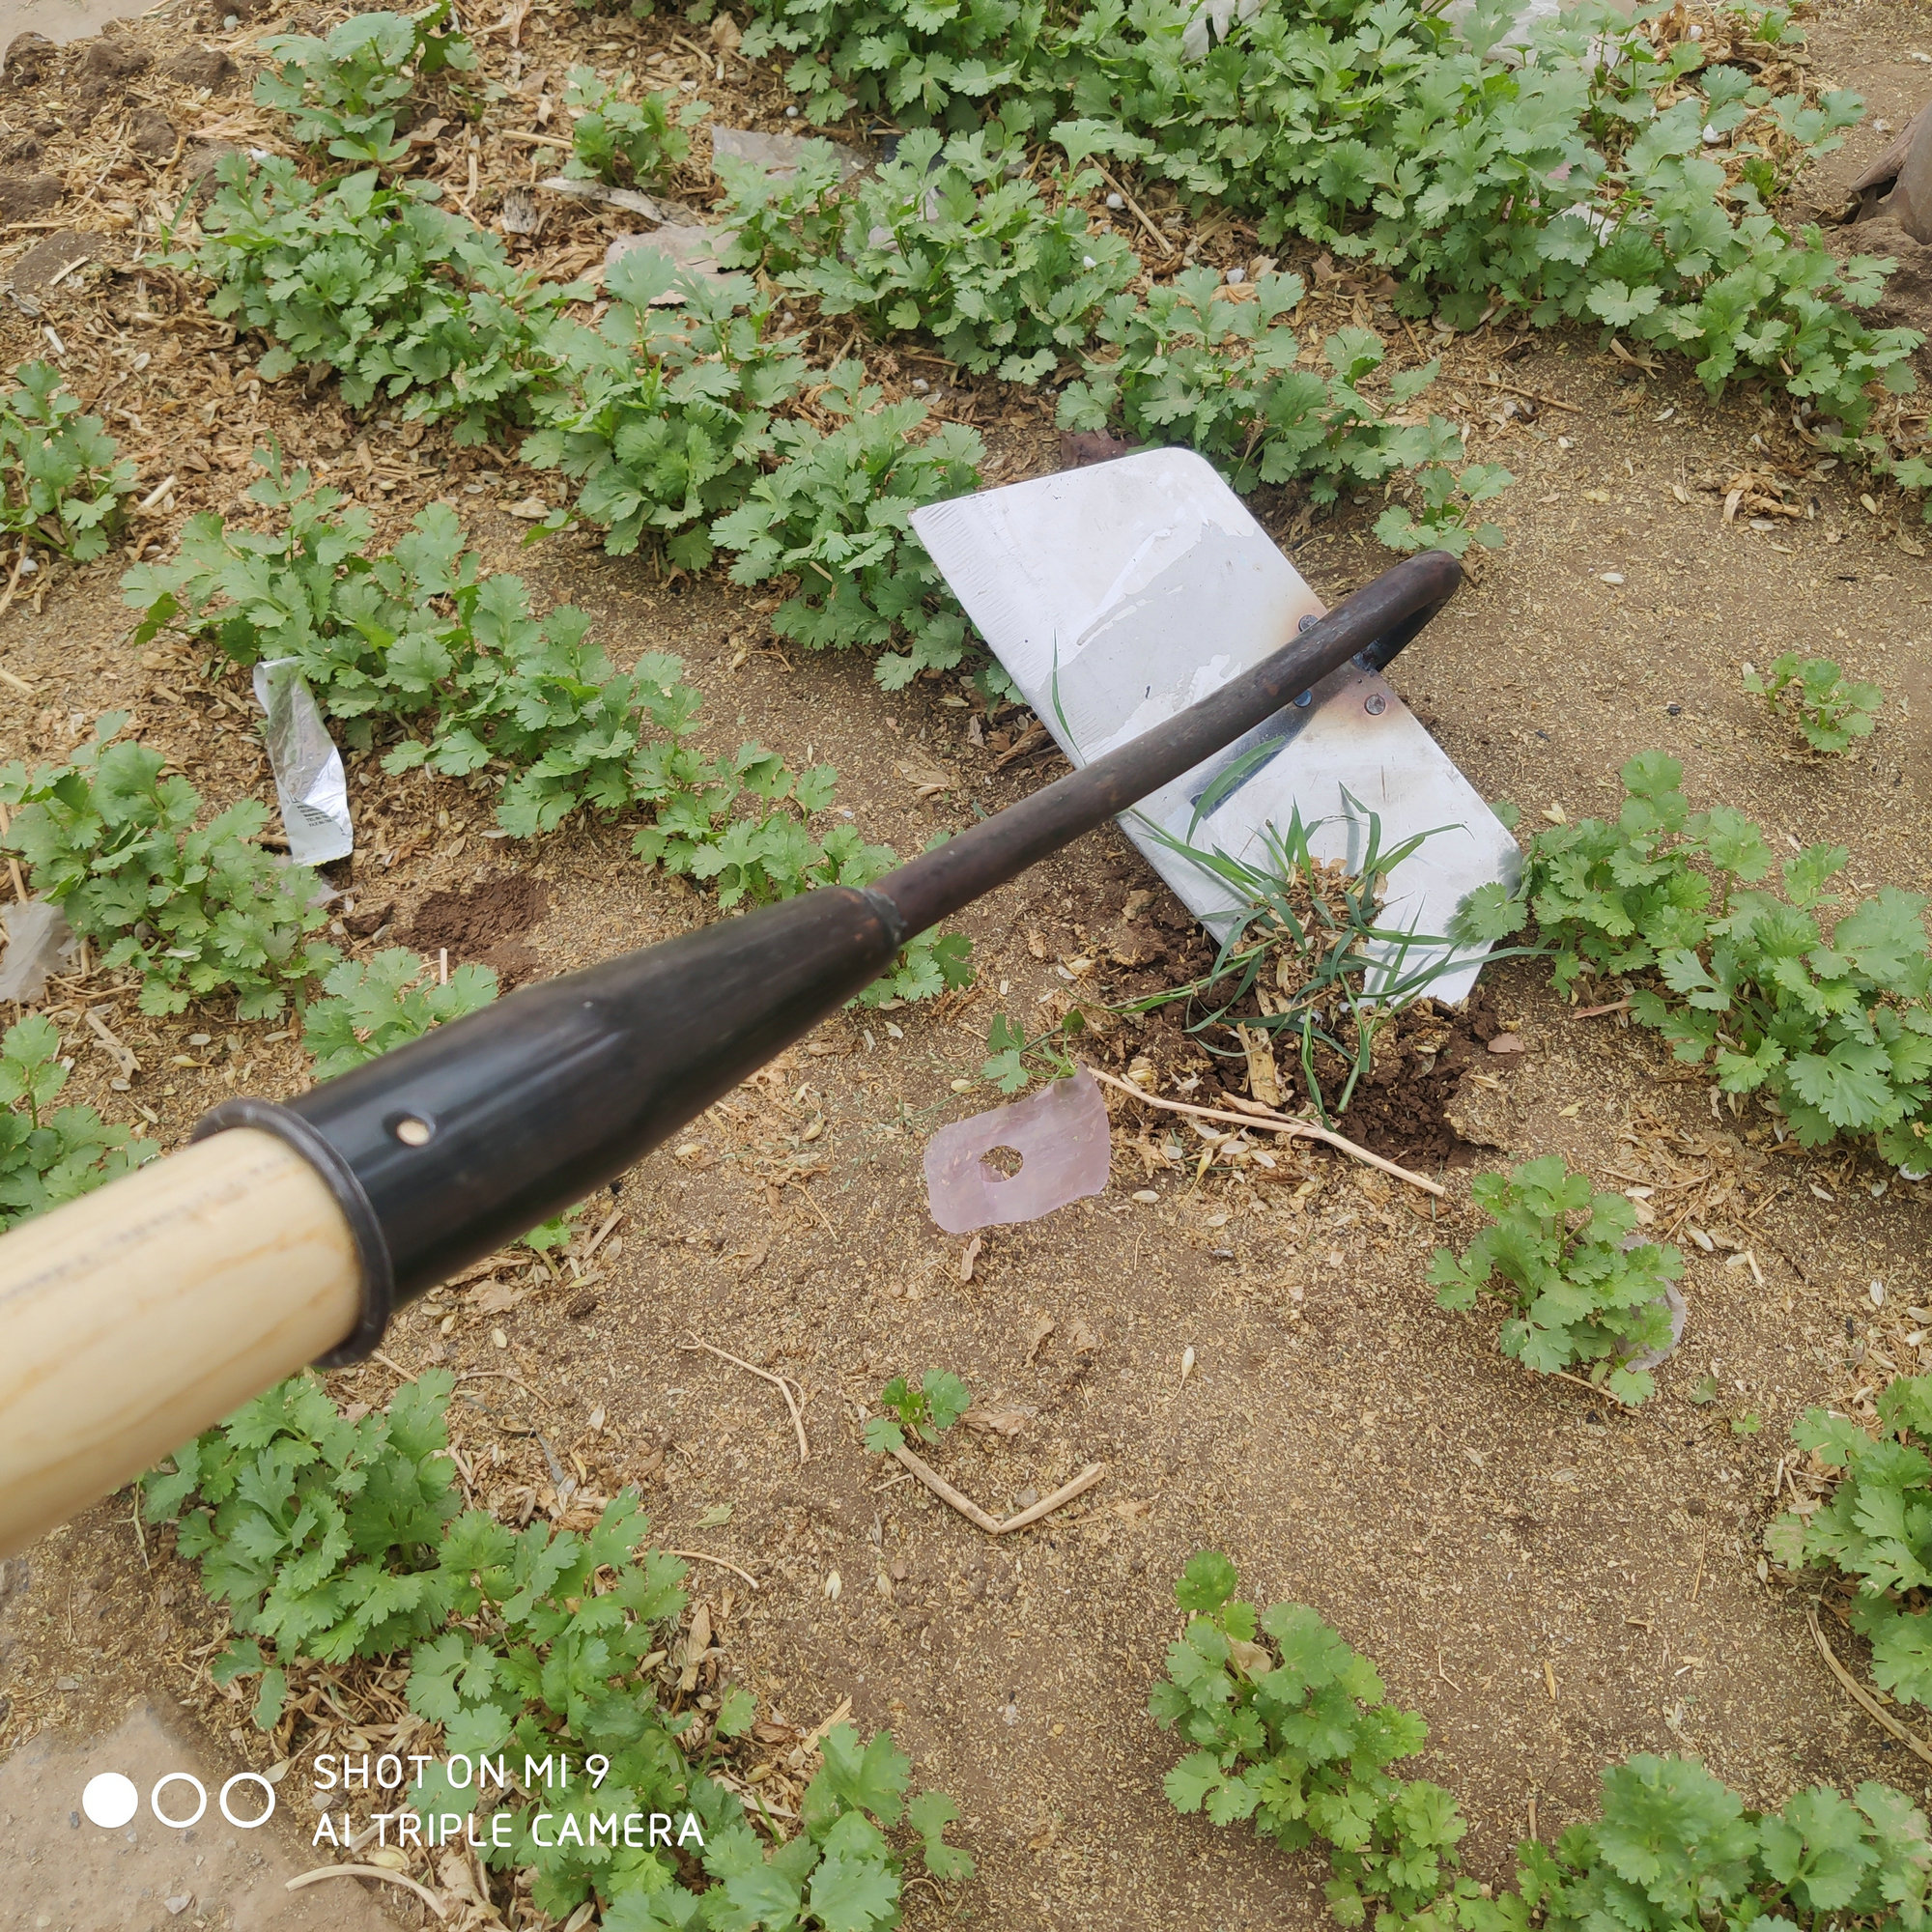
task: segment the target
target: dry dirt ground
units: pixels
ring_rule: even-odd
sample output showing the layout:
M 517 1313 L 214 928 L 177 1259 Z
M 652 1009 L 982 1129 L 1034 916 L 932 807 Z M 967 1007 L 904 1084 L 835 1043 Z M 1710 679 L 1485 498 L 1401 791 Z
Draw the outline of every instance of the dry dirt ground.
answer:
M 451 1411 L 481 1493 L 504 1509 L 554 1510 L 571 1458 L 586 1490 L 641 1484 L 661 1544 L 685 1552 L 736 1674 L 802 1730 L 846 1699 L 960 1802 L 980 1878 L 945 1897 L 915 1889 L 910 1920 L 1035 1928 L 1306 1928 L 1325 1923 L 1317 1866 L 1170 1811 L 1158 1784 L 1176 1750 L 1145 1715 L 1187 1554 L 1224 1548 L 1254 1597 L 1316 1605 L 1431 1724 L 1422 1771 L 1457 1792 L 1473 1824 L 1466 1863 L 1501 1881 L 1515 1842 L 1590 1809 L 1602 1767 L 1633 1750 L 1690 1751 L 1761 1804 L 1807 1781 L 1884 1777 L 1925 1799 L 1922 1768 L 1844 1697 L 1813 1649 L 1799 1593 L 1758 1573 L 1795 1414 L 1813 1403 L 1857 1404 L 1918 1360 L 1929 1205 L 1866 1158 L 1784 1150 L 1615 1016 L 1576 1018 L 1527 964 L 1490 976 L 1495 1011 L 1525 1046 L 1465 1081 L 1460 1120 L 1493 1164 L 1555 1150 L 1609 1185 L 1644 1185 L 1687 1257 L 1687 1340 L 1636 1415 L 1501 1358 L 1492 1318 L 1442 1315 L 1422 1279 L 1433 1246 L 1473 1233 L 1463 1166 L 1439 1205 L 1334 1157 L 1303 1154 L 1260 1187 L 1119 1153 L 1107 1192 L 1031 1226 L 988 1232 L 970 1268 L 925 1214 L 919 1163 L 930 1130 L 997 1099 L 976 1075 L 992 1013 L 1037 1011 L 1075 956 L 1109 964 L 1171 911 L 1123 840 L 1097 834 L 972 911 L 979 988 L 932 1008 L 839 1017 L 624 1179 L 611 1233 L 551 1269 L 520 1261 L 433 1298 L 397 1321 L 382 1360 L 331 1378 L 342 1402 L 379 1402 L 431 1360 L 472 1372 Z M 1913 508 L 1814 462 L 1770 412 L 1610 359 L 1591 341 L 1483 335 L 1455 346 L 1444 380 L 1484 456 L 1517 472 L 1500 511 L 1509 541 L 1395 668 L 1394 679 L 1485 795 L 1578 815 L 1614 807 L 1618 763 L 1651 746 L 1682 757 L 1692 803 L 1742 806 L 1779 842 L 1845 841 L 1858 883 L 1932 890 L 1924 838 L 1932 582 Z M 606 557 L 582 537 L 525 552 L 507 505 L 554 487 L 493 453 L 453 453 L 249 383 L 246 352 L 95 266 L 39 297 L 90 400 L 114 371 L 114 429 L 176 495 L 141 534 L 164 551 L 189 508 L 234 508 L 253 442 L 270 430 L 395 529 L 420 502 L 449 495 L 489 560 L 587 609 L 616 661 L 673 648 L 707 694 L 720 743 L 752 734 L 791 759 L 830 758 L 862 829 L 905 850 L 1025 793 L 1054 767 L 976 746 L 951 685 L 882 694 L 860 660 L 813 659 L 769 637 L 770 599 Z M 163 1535 L 139 1542 L 124 1492 L 9 1566 L 0 1604 L 0 1746 L 99 1737 L 146 1696 L 193 1712 L 213 1762 L 298 1760 L 284 1812 L 303 1823 L 305 1730 L 268 1744 L 202 1671 L 221 1627 Z M 427 947 L 557 973 L 712 917 L 707 899 L 630 861 L 626 831 L 578 826 L 522 847 L 488 840 L 473 793 L 356 764 L 351 783 L 364 840 L 348 895 Z M 113 704 L 216 797 L 270 793 L 241 685 L 208 686 L 185 655 L 131 650 L 114 586 L 127 558 L 49 573 L 0 620 L 0 744 L 9 755 L 57 755 Z M 172 1144 L 229 1092 L 288 1093 L 305 1078 L 295 1041 L 212 1014 L 147 1022 L 125 996 L 107 1007 L 143 1068 L 126 1094 L 79 1030 L 72 1094 Z M 1014 1436 L 952 1436 L 934 1459 L 995 1513 L 1100 1461 L 1105 1480 L 1062 1516 L 994 1543 L 862 1447 L 858 1413 L 894 1373 L 951 1367 L 987 1406 L 1025 1411 Z M 1826 650 L 1889 695 L 1879 734 L 1848 760 L 1807 763 L 1740 690 L 1740 665 L 1789 648 Z M 1813 23 L 1817 65 L 1901 126 L 1926 82 L 1916 9 L 1837 4 Z M 72 106 L 87 83 L 76 47 L 34 88 L 0 89 L 0 118 L 71 183 L 80 167 Z M 163 111 L 184 137 L 256 138 L 245 96 L 198 95 L 153 65 L 94 112 Z M 1258 504 L 1330 599 L 1385 561 L 1359 521 L 1303 526 L 1292 502 Z M 181 162 L 124 160 L 72 222 L 125 258 L 131 222 L 180 190 Z M 948 400 L 986 429 L 1003 481 L 1056 463 L 1044 406 L 982 388 Z M 560 22 L 536 10 L 530 69 L 555 34 L 679 70 L 670 22 Z M 1778 465 L 1804 513 L 1761 529 L 1721 510 L 1735 475 Z M 1803 192 L 1824 208 L 1887 137 L 1868 124 Z M 790 1376 L 805 1392 L 806 1463 L 774 1389 L 695 1342 Z M 923 802 L 895 766 L 912 752 L 957 767 L 957 789 Z M 604 231 L 574 216 L 541 250 L 597 252 Z M 48 1924 L 28 1869 L 0 1923 Z M 182 39 L 166 17 L 116 40 L 165 56 Z M 781 96 L 744 76 L 747 117 L 779 127 Z M 85 983 L 49 1003 L 70 1029 L 106 985 Z M 1490 375 L 1543 402 L 1504 422 Z M 18 358 L 38 323 L 11 304 L 0 328 Z M 233 1901 L 201 1898 L 192 1922 L 225 1925 Z M 37 232 L 15 226 L 0 244 L 15 266 Z M 482 906 L 425 899 L 483 887 Z

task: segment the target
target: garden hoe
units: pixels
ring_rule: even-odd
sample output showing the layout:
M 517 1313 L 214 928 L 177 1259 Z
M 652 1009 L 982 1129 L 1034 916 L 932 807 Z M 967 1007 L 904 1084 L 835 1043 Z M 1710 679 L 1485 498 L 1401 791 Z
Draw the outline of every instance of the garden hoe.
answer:
M 1008 650 L 1007 612 L 1017 612 L 1060 658 L 1059 696 L 1077 770 L 863 889 L 829 887 L 524 989 L 286 1103 L 233 1098 L 207 1116 L 188 1147 L 0 1238 L 0 1553 L 15 1548 L 138 1473 L 304 1363 L 343 1364 L 378 1346 L 390 1311 L 608 1182 L 871 982 L 911 938 L 1102 822 L 1151 797 L 1171 823 L 1173 800 L 1227 765 L 1230 748 L 1307 742 L 1344 692 L 1401 710 L 1374 672 L 1429 620 L 1461 581 L 1456 559 L 1438 551 L 1404 560 L 1316 621 L 1304 589 L 1232 497 L 1204 518 L 1220 486 L 1196 459 L 1151 456 L 994 493 L 923 519 L 943 566 Z M 1138 704 L 1107 706 L 1103 651 L 1072 622 L 1085 608 L 1112 615 L 1144 688 Z M 1041 631 L 1025 599 L 1061 570 L 1091 592 L 1061 595 L 1065 632 Z M 1208 539 L 1214 581 L 1190 590 L 1175 534 L 1193 516 Z M 1036 520 L 1030 541 L 1009 516 L 1003 553 L 978 556 L 970 518 L 1000 519 L 1005 502 Z M 1122 479 L 1151 477 L 1169 520 L 1122 556 L 1150 501 Z M 1009 668 L 1041 694 L 1038 657 L 1015 655 Z M 1053 555 L 1063 529 L 1093 549 Z M 1002 613 L 987 581 L 1009 572 Z M 1350 772 L 1359 791 L 1382 782 L 1365 768 Z M 1091 499 L 1107 525 L 1094 529 L 1080 506 Z

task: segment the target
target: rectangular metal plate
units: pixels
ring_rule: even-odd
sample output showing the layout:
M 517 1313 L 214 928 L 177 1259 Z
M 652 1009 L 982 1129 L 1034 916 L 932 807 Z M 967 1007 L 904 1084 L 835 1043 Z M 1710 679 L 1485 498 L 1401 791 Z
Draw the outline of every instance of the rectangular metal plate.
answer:
M 1304 616 L 1322 612 L 1321 602 L 1208 462 L 1186 450 L 1155 450 L 927 506 L 912 513 L 912 525 L 989 646 L 1072 762 L 1083 765 L 1194 702 L 1286 643 Z M 1179 841 L 1255 863 L 1264 856 L 1263 828 L 1301 815 L 1317 856 L 1359 867 L 1375 814 L 1383 851 L 1427 832 L 1423 846 L 1389 874 L 1385 927 L 1438 938 L 1463 898 L 1479 884 L 1518 882 L 1521 861 L 1514 838 L 1380 675 L 1349 666 L 1265 724 L 1122 816 L 1122 829 L 1194 914 L 1220 935 L 1237 902 L 1224 883 L 1154 835 L 1157 826 Z M 1473 985 L 1487 950 L 1416 946 L 1386 964 L 1403 979 L 1439 963 L 1427 991 L 1459 1002 Z M 1237 780 L 1230 778 L 1197 823 L 1200 801 L 1236 761 L 1260 751 Z

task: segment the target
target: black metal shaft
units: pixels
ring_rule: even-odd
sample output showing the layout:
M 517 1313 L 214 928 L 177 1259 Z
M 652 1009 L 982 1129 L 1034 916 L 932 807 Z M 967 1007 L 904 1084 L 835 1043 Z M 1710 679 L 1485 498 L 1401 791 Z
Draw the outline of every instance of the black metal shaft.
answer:
M 894 901 L 910 934 L 923 930 L 1195 767 L 1357 655 L 1368 650 L 1384 666 L 1452 594 L 1461 581 L 1460 565 L 1445 552 L 1428 552 L 1394 566 L 1258 665 L 1162 724 L 985 820 L 878 881 L 873 890 Z
M 305 1155 L 336 1194 L 361 1252 L 365 1300 L 359 1328 L 329 1360 L 352 1360 L 378 1345 L 393 1301 L 415 1295 L 611 1180 L 879 977 L 910 938 L 1207 759 L 1361 652 L 1383 664 L 1455 590 L 1461 571 L 1447 554 L 1430 553 L 1397 565 L 1259 665 L 1170 721 L 888 875 L 869 890 L 827 888 L 522 990 L 282 1105 L 240 1098 L 213 1111 L 196 1133 L 247 1125 L 277 1133 Z

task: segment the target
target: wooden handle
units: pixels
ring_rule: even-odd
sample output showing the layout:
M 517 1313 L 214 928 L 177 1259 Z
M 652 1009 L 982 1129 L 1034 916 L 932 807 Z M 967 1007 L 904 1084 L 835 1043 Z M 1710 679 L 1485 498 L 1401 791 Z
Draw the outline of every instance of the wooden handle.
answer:
M 350 1228 L 325 1183 L 298 1152 L 270 1134 L 244 1128 L 222 1132 L 19 1227 L 0 1240 L 0 1556 L 16 1550 L 85 1505 L 135 1477 L 254 1396 L 338 1345 L 355 1327 L 360 1304 L 359 1268 Z

